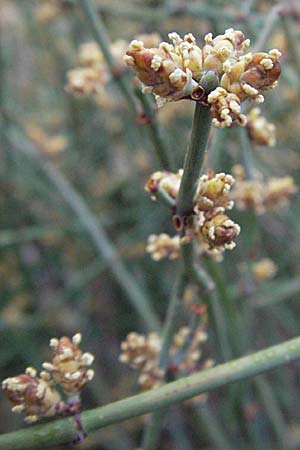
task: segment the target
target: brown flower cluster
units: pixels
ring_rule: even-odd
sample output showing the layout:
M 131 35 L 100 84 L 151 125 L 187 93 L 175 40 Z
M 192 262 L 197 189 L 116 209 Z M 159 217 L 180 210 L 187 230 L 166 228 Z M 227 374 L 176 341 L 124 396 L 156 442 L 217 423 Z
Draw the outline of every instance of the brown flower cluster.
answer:
M 161 349 L 161 338 L 157 333 L 153 332 L 145 336 L 132 331 L 121 344 L 121 348 L 122 352 L 119 358 L 120 361 L 141 372 L 137 381 L 144 391 L 160 386 L 163 382 L 164 372 L 159 366 L 159 356 Z M 202 318 L 202 322 L 194 333 L 189 327 L 183 327 L 179 329 L 178 333 L 174 335 L 173 342 L 170 349 L 170 364 L 169 369 L 174 373 L 181 375 L 189 373 L 198 368 L 204 365 L 200 362 L 202 355 L 201 349 L 203 344 L 207 339 L 207 335 L 203 329 L 206 316 Z M 205 361 L 205 368 L 208 361 Z
M 88 381 L 92 379 L 94 374 L 93 370 L 87 368 L 92 364 L 94 357 L 89 353 L 82 353 L 78 346 L 81 340 L 81 336 L 78 332 L 71 340 L 67 337 L 63 337 L 59 340 L 55 338 L 51 339 L 50 345 L 54 350 L 52 362 L 43 364 L 44 371 L 40 372 L 39 377 L 36 370 L 32 368 L 27 368 L 25 372 L 17 376 L 5 379 L 2 383 L 2 388 L 9 399 L 14 405 L 11 410 L 16 413 L 26 413 L 25 422 L 30 423 L 34 422 L 44 417 L 49 417 L 64 412 L 69 412 L 71 403 L 80 404 L 80 392 Z M 67 397 L 67 402 L 63 401 L 54 385 L 60 385 Z M 68 400 L 72 398 L 72 403 Z
M 158 260 L 165 257 L 172 259 L 179 257 L 180 253 L 180 246 L 188 242 L 192 239 L 196 239 L 200 251 L 212 256 L 219 260 L 221 259 L 221 254 L 227 249 L 233 249 L 235 246 L 234 240 L 238 235 L 240 231 L 240 227 L 236 224 L 225 214 L 225 210 L 231 210 L 234 203 L 230 196 L 230 192 L 231 188 L 234 183 L 234 178 L 230 175 L 222 173 L 215 174 L 211 169 L 207 174 L 201 176 L 198 181 L 196 192 L 194 199 L 194 213 L 186 223 L 178 225 L 176 221 L 177 215 L 174 216 L 174 222 L 177 229 L 184 228 L 185 236 L 180 239 L 178 235 L 172 238 L 167 235 L 151 236 L 148 242 L 147 251 L 152 254 L 153 259 Z M 182 171 L 179 171 L 176 175 L 169 172 L 156 172 L 149 179 L 146 184 L 146 189 L 154 195 L 158 189 L 162 189 L 176 202 L 179 190 Z
M 158 47 L 148 48 L 142 40 L 133 40 L 127 50 L 124 59 L 125 63 L 135 71 L 138 77 L 145 85 L 144 92 L 152 92 L 157 99 L 159 104 L 169 101 L 175 101 L 185 98 L 196 100 L 210 104 L 213 123 L 217 128 L 229 127 L 235 124 L 246 126 L 247 118 L 241 112 L 240 103 L 245 100 L 253 100 L 260 103 L 264 100 L 262 92 L 276 86 L 280 73 L 279 57 L 281 53 L 276 49 L 267 52 L 254 53 L 246 52 L 250 44 L 249 39 L 245 39 L 242 32 L 231 28 L 224 33 L 214 38 L 211 33 L 205 36 L 205 44 L 202 49 L 197 45 L 195 37 L 190 33 L 185 35 L 183 39 L 175 32 L 169 34 L 169 38 L 172 43 L 161 42 Z M 219 86 L 206 97 L 204 93 L 196 98 L 193 94 L 199 90 L 199 81 L 206 72 L 212 70 L 219 76 Z
M 267 121 L 267 119 L 261 114 L 261 110 L 258 108 L 253 108 L 247 115 L 247 132 L 250 139 L 253 143 L 257 145 L 270 146 L 274 146 L 276 142 L 276 138 L 275 133 L 276 129 L 274 124 Z
M 283 177 L 271 178 L 267 180 L 257 179 L 246 179 L 243 170 L 240 170 L 240 176 L 236 178 L 235 186 L 230 197 L 235 201 L 237 209 L 244 210 L 248 208 L 255 210 L 257 214 L 262 214 L 268 211 L 272 211 L 289 204 L 290 197 L 298 191 L 298 190 L 292 177 L 288 176 Z

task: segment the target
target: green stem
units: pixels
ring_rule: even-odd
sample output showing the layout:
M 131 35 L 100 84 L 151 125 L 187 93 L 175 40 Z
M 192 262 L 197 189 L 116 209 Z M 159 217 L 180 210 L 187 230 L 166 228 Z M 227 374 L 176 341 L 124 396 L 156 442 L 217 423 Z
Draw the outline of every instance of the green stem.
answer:
M 87 433 L 106 426 L 162 408 L 228 384 L 248 378 L 284 365 L 300 358 L 300 338 L 298 337 L 279 344 L 215 367 L 183 378 L 153 390 L 124 399 L 102 407 L 83 412 L 81 416 L 83 427 Z M 77 436 L 76 424 L 72 417 L 67 417 L 43 425 L 39 425 L 9 433 L 0 435 L 0 450 L 36 450 L 73 441 Z
M 143 107 L 144 112 L 144 116 L 151 139 L 153 143 L 157 158 L 160 163 L 164 169 L 170 170 L 174 170 L 174 160 L 173 155 L 169 151 L 166 144 L 160 124 L 157 118 L 156 104 L 154 104 L 150 95 L 144 94 L 141 90 L 140 86 L 134 90 L 141 103 Z
M 64 199 L 70 208 L 75 214 L 90 237 L 100 255 L 108 265 L 111 272 L 126 294 L 128 299 L 148 329 L 151 330 L 160 328 L 159 321 L 152 309 L 150 300 L 140 288 L 121 260 L 116 248 L 109 239 L 99 220 L 88 207 L 84 200 L 65 177 L 62 172 L 49 161 L 45 160 L 31 142 L 28 141 L 25 136 L 22 136 L 22 144 L 16 134 L 8 137 L 14 149 L 23 154 L 30 159 L 42 170 Z
M 196 189 L 196 183 L 200 173 L 207 149 L 208 140 L 211 124 L 211 116 L 209 107 L 196 102 L 195 111 L 193 121 L 191 138 L 190 143 L 185 156 L 184 165 L 184 170 L 178 196 L 177 214 L 181 217 L 186 216 L 190 216 L 193 212 L 193 200 Z M 217 87 L 218 79 L 215 73 L 210 71 L 202 77 L 200 83 L 207 94 Z
M 110 40 L 100 14 L 98 14 L 94 0 L 78 0 L 81 6 L 85 16 L 86 20 L 89 25 L 94 38 L 100 47 L 111 73 L 119 87 L 131 110 L 138 116 L 140 112 L 137 106 L 135 96 L 130 85 L 130 81 L 127 76 L 126 71 L 121 67 L 119 67 L 110 49 Z M 153 144 L 159 161 L 163 168 L 171 170 L 173 167 L 173 160 L 167 149 L 160 126 L 157 120 L 156 114 L 149 100 L 149 97 L 141 93 L 139 88 L 140 93 L 139 98 L 142 104 L 144 110 L 144 114 L 149 120 L 148 127 Z
M 178 319 L 180 315 L 183 294 L 186 282 L 186 278 L 183 272 L 181 273 L 174 287 L 174 292 L 168 307 L 167 315 L 163 329 L 162 338 L 162 346 L 159 359 L 159 367 L 164 370 L 167 371 L 169 360 L 169 352 L 178 323 Z M 142 446 L 143 450 L 152 450 L 156 448 L 158 441 L 163 418 L 165 414 L 165 410 L 160 410 L 151 416 L 149 424 L 146 429 L 143 438 L 143 442 Z M 166 372 L 165 379 L 167 376 Z
M 130 87 L 126 74 L 122 74 L 122 69 L 118 66 L 110 49 L 110 40 L 107 34 L 106 28 L 97 10 L 94 0 L 79 0 L 83 12 L 86 20 L 90 27 L 90 30 L 95 40 L 102 50 L 104 57 L 112 75 L 128 103 L 128 104 L 132 111 L 136 114 L 137 110 L 135 98 L 132 90 Z

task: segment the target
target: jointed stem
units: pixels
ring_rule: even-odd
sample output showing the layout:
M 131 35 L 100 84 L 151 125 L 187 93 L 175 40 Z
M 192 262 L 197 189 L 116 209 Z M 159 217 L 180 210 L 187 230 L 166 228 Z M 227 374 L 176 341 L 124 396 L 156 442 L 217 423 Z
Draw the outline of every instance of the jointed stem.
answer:
M 86 432 L 90 432 L 106 426 L 162 408 L 225 385 L 251 377 L 286 364 L 300 357 L 300 338 L 298 337 L 282 343 L 204 371 L 199 372 L 163 386 L 159 388 L 118 401 L 102 407 L 93 409 L 82 413 L 82 423 Z M 35 426 L 10 433 L 0 435 L 0 450 L 37 450 L 67 442 L 70 442 L 76 438 L 77 432 L 73 417 L 56 420 L 47 424 Z

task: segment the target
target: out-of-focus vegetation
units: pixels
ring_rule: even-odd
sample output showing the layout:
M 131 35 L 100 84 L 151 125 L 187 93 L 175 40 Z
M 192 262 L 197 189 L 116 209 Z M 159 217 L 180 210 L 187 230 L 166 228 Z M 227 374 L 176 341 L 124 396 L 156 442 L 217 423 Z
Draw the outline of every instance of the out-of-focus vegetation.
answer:
M 148 235 L 166 232 L 175 235 L 168 211 L 158 202 L 152 202 L 143 187 L 151 173 L 162 168 L 154 150 L 148 125 L 135 120 L 116 82 L 111 78 L 95 95 L 75 96 L 67 88 L 67 72 L 79 66 L 78 47 L 94 39 L 78 1 L 0 0 L 0 121 L 1 130 L 0 153 L 0 324 L 1 338 L 0 367 L 1 379 L 20 373 L 28 366 L 40 367 L 47 356 L 48 339 L 81 332 L 84 338 L 84 347 L 95 355 L 95 378 L 84 391 L 83 409 L 91 408 L 138 392 L 137 373 L 119 361 L 120 344 L 130 332 L 151 332 L 133 306 L 134 298 L 150 299 L 151 307 L 163 322 L 177 267 L 177 261 L 154 261 L 145 252 Z M 172 2 L 163 0 L 98 1 L 97 5 L 112 42 L 122 40 L 125 48 L 136 35 L 158 32 L 165 41 L 168 32 L 175 30 L 182 35 L 192 32 L 200 43 L 206 33 L 221 34 L 229 27 L 242 30 L 258 52 L 277 47 L 281 52 L 282 74 L 277 88 L 266 94 L 261 113 L 276 127 L 276 142 L 273 147 L 253 144 L 237 127 L 212 130 L 209 143 L 210 151 L 204 166 L 218 172 L 239 173 L 240 165 L 252 170 L 258 180 L 290 176 L 299 188 L 300 150 L 300 101 L 300 9 L 297 3 L 281 2 L 289 14 L 276 14 L 276 2 L 251 0 Z M 229 338 L 231 357 L 237 357 L 299 335 L 300 262 L 300 216 L 299 193 L 295 192 L 289 201 L 275 208 L 232 210 L 231 218 L 241 226 L 236 249 L 225 254 L 223 263 L 204 258 L 204 264 L 216 283 L 221 299 L 221 313 Z M 185 403 L 170 409 L 164 421 L 159 450 L 300 449 L 299 362 L 268 375 L 222 388 L 199 400 L 196 409 Z M 176 169 L 181 168 L 191 129 L 193 101 L 167 103 L 157 114 L 165 142 L 171 153 Z M 78 449 L 132 450 L 139 447 L 144 425 L 142 417 L 94 433 Z M 206 327 L 208 338 L 203 347 L 203 359 L 220 362 L 222 357 L 217 330 L 209 306 Z M 0 395 L 0 430 L 6 432 L 22 427 L 22 417 L 10 413 L 9 401 Z M 186 303 L 200 292 L 190 289 L 184 293 Z M 179 325 L 189 324 L 189 317 L 183 313 Z

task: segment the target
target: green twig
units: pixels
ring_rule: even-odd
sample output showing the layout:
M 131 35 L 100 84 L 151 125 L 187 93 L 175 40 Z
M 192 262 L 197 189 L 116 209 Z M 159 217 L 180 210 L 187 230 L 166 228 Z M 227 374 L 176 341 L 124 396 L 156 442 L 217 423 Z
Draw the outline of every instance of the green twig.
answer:
M 159 367 L 165 371 L 167 370 L 169 361 L 169 352 L 177 326 L 182 303 L 182 299 L 186 281 L 185 273 L 181 272 L 174 287 L 174 292 L 169 303 L 167 314 L 162 334 L 162 346 L 159 359 Z M 153 450 L 157 447 L 162 421 L 164 416 L 165 410 L 159 410 L 150 418 L 150 422 L 145 431 L 142 446 L 143 450 Z M 167 371 L 166 373 L 165 379 L 167 376 Z
M 179 380 L 165 385 L 159 388 L 118 401 L 108 405 L 83 412 L 81 416 L 83 427 L 87 433 L 109 425 L 154 411 L 200 394 L 234 382 L 246 379 L 289 363 L 300 358 L 300 338 L 298 337 L 277 345 L 215 367 L 183 378 Z M 56 420 L 47 424 L 39 425 L 9 433 L 0 435 L 0 450 L 36 450 L 76 440 L 78 432 L 73 417 Z
M 148 329 L 152 330 L 159 328 L 159 321 L 151 307 L 151 302 L 135 281 L 121 260 L 117 251 L 113 244 L 108 237 L 98 218 L 90 210 L 84 200 L 64 176 L 62 172 L 49 161 L 43 158 L 40 153 L 31 142 L 27 140 L 25 136 L 22 136 L 22 144 L 16 134 L 8 136 L 13 148 L 30 159 L 42 170 L 64 199 L 68 205 L 73 211 L 82 225 L 86 230 L 100 255 L 107 263 L 111 272 L 126 294 L 128 299 L 131 303 Z
M 210 108 L 197 102 L 195 109 L 190 143 L 185 156 L 184 165 L 184 170 L 178 196 L 177 213 L 180 217 L 189 216 L 193 213 L 193 200 L 196 188 L 196 182 L 200 174 L 207 148 L 208 139 L 211 125 L 211 119 Z M 212 70 L 203 76 L 200 83 L 208 95 L 218 84 L 218 79 L 216 75 Z

